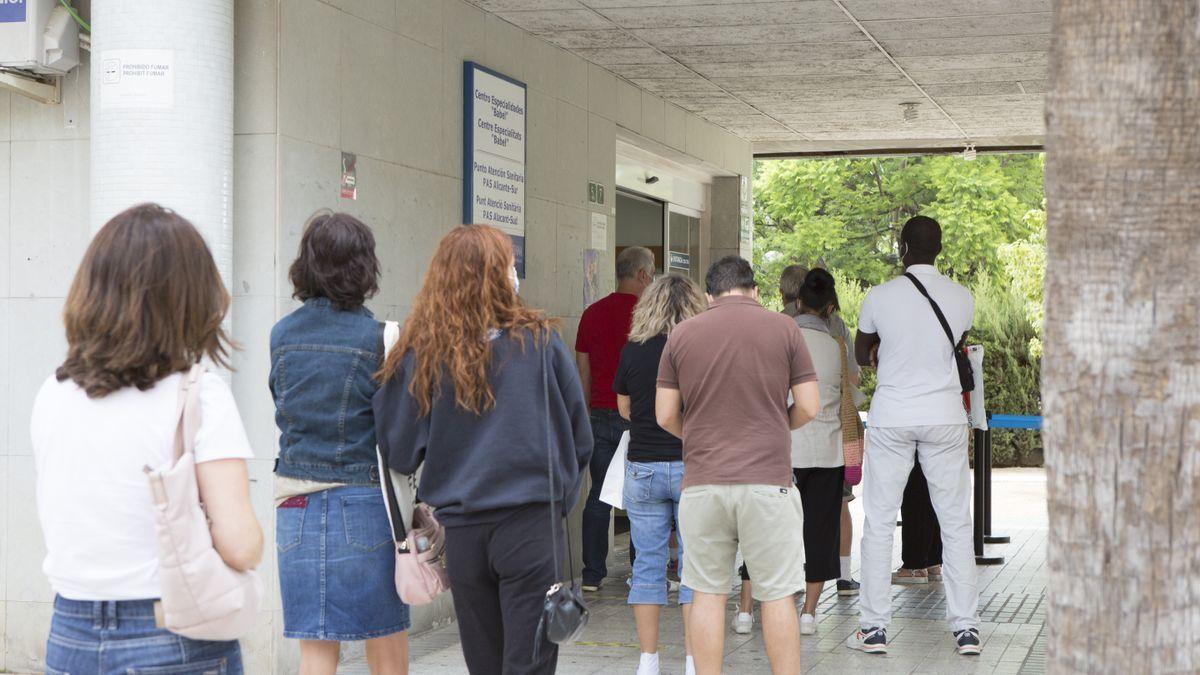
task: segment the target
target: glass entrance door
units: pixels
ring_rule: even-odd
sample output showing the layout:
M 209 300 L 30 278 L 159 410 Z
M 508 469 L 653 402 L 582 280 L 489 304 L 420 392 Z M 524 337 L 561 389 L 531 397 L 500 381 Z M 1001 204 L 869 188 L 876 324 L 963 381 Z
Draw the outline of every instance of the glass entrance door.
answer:
M 702 274 L 700 256 L 700 212 L 669 204 L 667 231 L 667 240 L 666 267 L 668 272 L 677 272 L 687 275 L 698 283 L 702 283 Z

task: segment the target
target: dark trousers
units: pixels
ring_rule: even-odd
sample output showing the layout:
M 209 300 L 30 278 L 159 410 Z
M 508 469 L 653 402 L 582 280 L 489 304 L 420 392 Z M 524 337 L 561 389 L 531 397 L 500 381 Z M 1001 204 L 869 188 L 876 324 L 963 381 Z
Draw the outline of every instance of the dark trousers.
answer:
M 932 505 L 927 482 L 918 461 L 914 466 L 904 491 L 901 508 L 902 528 L 902 566 L 906 569 L 923 569 L 942 564 L 942 544 L 940 528 Z
M 599 499 L 605 477 L 620 441 L 622 433 L 629 428 L 628 422 L 619 416 L 617 410 L 593 409 L 591 413 L 591 423 L 594 439 L 594 449 L 590 464 L 591 485 L 582 516 L 582 553 L 584 568 L 582 574 L 583 584 L 599 584 L 607 575 L 608 538 L 612 507 Z
M 813 583 L 837 579 L 840 575 L 840 523 L 844 476 L 844 467 L 793 468 L 793 473 L 802 502 L 804 514 L 803 530 L 806 582 Z
M 534 642 L 546 594 L 551 585 L 560 580 L 554 561 L 549 504 L 536 504 L 510 510 L 501 520 L 475 525 L 446 527 L 446 561 L 463 652 L 469 672 L 475 675 L 502 673 L 506 675 L 555 673 L 558 651 L 556 645 L 544 641 L 535 659 Z M 559 546 L 564 542 L 561 519 L 555 519 Z M 560 548 L 559 561 L 564 559 Z

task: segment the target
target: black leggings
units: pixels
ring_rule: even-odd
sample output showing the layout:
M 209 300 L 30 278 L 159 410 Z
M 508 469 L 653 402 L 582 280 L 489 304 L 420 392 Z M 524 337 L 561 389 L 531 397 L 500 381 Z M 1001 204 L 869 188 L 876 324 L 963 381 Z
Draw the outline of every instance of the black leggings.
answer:
M 535 659 L 533 645 L 547 590 L 560 579 L 554 564 L 548 504 L 535 504 L 506 511 L 502 519 L 490 523 L 446 527 L 446 561 L 463 652 L 468 669 L 474 675 L 500 673 L 506 675 L 555 673 L 558 647 L 545 641 Z M 557 542 L 564 542 L 560 519 Z
M 904 492 L 901 510 L 902 566 L 906 569 L 924 569 L 942 564 L 942 544 L 939 524 L 932 505 L 927 482 L 918 462 L 915 463 Z

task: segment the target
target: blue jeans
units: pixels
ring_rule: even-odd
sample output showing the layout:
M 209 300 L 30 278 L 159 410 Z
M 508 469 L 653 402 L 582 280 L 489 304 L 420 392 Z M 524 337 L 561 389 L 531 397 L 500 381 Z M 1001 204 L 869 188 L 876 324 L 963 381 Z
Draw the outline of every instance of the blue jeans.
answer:
M 57 596 L 54 603 L 54 611 L 47 645 L 46 672 L 52 675 L 134 675 L 141 673 L 160 675 L 241 675 L 243 671 L 239 642 L 235 641 L 216 642 L 192 640 L 156 627 L 152 600 L 108 601 L 75 601 Z
M 603 483 L 610 463 L 619 444 L 622 433 L 629 429 L 629 423 L 618 415 L 617 410 L 593 409 L 591 413 L 591 423 L 594 440 L 594 449 L 590 464 L 591 485 L 582 516 L 582 554 L 584 567 L 582 577 L 584 584 L 599 584 L 607 575 L 608 537 L 612 506 L 599 500 Z
M 669 583 L 666 568 L 669 557 L 669 539 L 672 528 L 678 519 L 678 511 L 684 467 L 682 461 L 670 462 L 627 462 L 626 467 L 623 500 L 630 523 L 630 537 L 637 554 L 634 562 L 628 604 L 667 605 Z M 692 603 L 692 589 L 681 585 L 679 593 L 679 604 Z M 682 538 L 680 538 L 680 557 L 682 561 Z

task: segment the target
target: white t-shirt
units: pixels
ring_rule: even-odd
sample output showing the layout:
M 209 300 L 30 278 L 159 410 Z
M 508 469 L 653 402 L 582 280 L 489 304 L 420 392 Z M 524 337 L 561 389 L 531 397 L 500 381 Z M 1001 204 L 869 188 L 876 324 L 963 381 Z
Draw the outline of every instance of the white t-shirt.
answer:
M 56 593 L 75 600 L 124 600 L 160 598 L 154 513 L 144 466 L 162 467 L 172 459 L 181 373 L 163 379 L 147 392 L 129 386 L 102 398 L 90 399 L 71 379 L 60 383 L 53 376 L 44 383 L 34 403 L 31 425 L 36 471 L 37 506 L 48 553 L 42 567 Z M 200 397 L 201 421 L 195 444 L 196 462 L 254 457 L 230 389 L 220 377 L 208 372 L 201 381 Z
M 878 382 L 872 401 L 868 421 L 869 426 L 883 428 L 967 424 L 967 418 L 961 393 L 961 386 L 950 343 L 929 302 L 908 278 L 901 276 L 872 289 L 864 299 L 860 312 L 858 330 L 880 336 Z M 931 265 L 914 265 L 908 269 L 923 285 L 942 310 L 957 341 L 972 326 L 974 310 L 973 298 L 968 290 L 944 276 Z

